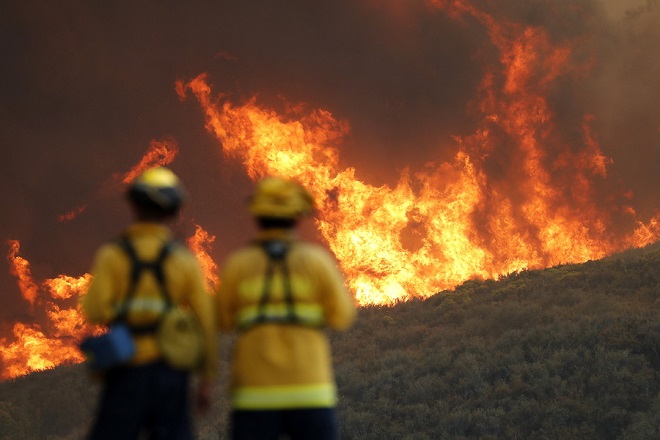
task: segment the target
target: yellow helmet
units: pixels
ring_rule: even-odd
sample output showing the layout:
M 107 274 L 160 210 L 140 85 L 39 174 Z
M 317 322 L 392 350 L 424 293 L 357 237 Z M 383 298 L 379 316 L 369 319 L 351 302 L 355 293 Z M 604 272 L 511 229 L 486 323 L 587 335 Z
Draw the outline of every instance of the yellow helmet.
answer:
M 128 192 L 128 196 L 132 203 L 139 207 L 157 214 L 166 215 L 171 215 L 177 212 L 183 203 L 186 197 L 186 193 L 178 178 L 170 169 L 163 167 L 154 167 L 146 170 L 129 185 Z
M 249 209 L 254 217 L 279 218 L 289 218 L 293 219 L 301 217 L 305 215 L 311 214 L 314 204 L 313 197 L 302 186 L 295 182 L 277 177 L 268 177 L 257 183 L 255 194 L 251 197 Z

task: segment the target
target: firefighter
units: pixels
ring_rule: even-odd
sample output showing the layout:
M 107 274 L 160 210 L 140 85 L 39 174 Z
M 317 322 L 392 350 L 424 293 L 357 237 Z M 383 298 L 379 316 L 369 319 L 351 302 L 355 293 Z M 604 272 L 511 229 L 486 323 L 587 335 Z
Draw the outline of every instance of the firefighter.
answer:
M 101 394 L 95 420 L 88 435 L 88 439 L 135 439 L 146 434 L 149 439 L 185 440 L 193 438 L 192 411 L 188 396 L 192 374 L 199 374 L 196 392 L 196 402 L 199 410 L 204 411 L 211 405 L 211 383 L 216 373 L 217 337 L 212 297 L 205 288 L 201 268 L 192 252 L 175 242 L 169 225 L 177 218 L 186 195 L 185 191 L 176 175 L 165 167 L 155 167 L 147 170 L 129 185 L 127 196 L 135 221 L 124 232 L 121 239 L 106 243 L 97 251 L 92 271 L 93 279 L 82 301 L 82 307 L 89 323 L 107 325 L 122 318 L 131 332 L 136 352 L 127 365 L 113 368 L 103 373 Z M 158 339 L 158 323 L 169 306 L 185 307 L 195 313 L 202 337 L 202 357 L 197 367 L 189 369 L 173 366 L 164 359 L 163 341 Z M 139 273 L 137 267 L 149 266 L 155 268 L 152 274 Z
M 332 256 L 321 246 L 297 238 L 296 227 L 302 218 L 312 213 L 314 201 L 307 191 L 296 183 L 276 177 L 269 177 L 259 182 L 248 206 L 258 228 L 256 239 L 230 255 L 221 273 L 221 283 L 216 296 L 218 323 L 222 331 L 238 331 L 232 361 L 230 385 L 231 418 L 230 423 L 231 437 L 235 440 L 276 440 L 287 434 L 291 440 L 333 440 L 338 438 L 336 406 L 337 398 L 329 344 L 323 328 L 344 330 L 352 324 L 356 315 L 355 306 Z

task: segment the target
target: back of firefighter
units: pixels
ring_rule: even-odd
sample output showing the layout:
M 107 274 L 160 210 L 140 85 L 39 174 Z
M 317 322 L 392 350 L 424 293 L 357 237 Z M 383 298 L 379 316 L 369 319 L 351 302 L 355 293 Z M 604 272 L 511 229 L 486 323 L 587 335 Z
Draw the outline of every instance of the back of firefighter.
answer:
M 81 303 L 89 322 L 99 324 L 112 324 L 126 303 L 125 320 L 132 331 L 136 350 L 133 358 L 128 365 L 112 369 L 103 375 L 103 385 L 96 417 L 88 437 L 90 439 L 135 439 L 144 434 L 150 439 L 184 440 L 193 438 L 192 415 L 189 400 L 190 373 L 200 373 L 196 402 L 202 411 L 210 405 L 211 382 L 216 373 L 217 339 L 212 297 L 205 289 L 201 269 L 194 255 L 185 247 L 174 244 L 169 222 L 176 218 L 184 199 L 185 193 L 176 175 L 166 168 L 153 168 L 146 171 L 130 185 L 127 194 L 135 220 L 122 234 L 140 261 L 154 262 L 169 242 L 172 246 L 162 265 L 164 290 L 152 273 L 140 275 L 136 285 L 131 287 L 131 273 L 136 264 L 118 240 L 103 245 L 97 252 L 92 272 L 93 280 Z M 154 329 L 166 308 L 166 299 L 167 294 L 172 304 L 190 307 L 196 315 L 204 335 L 204 356 L 198 371 L 183 370 L 172 367 L 163 360 Z M 130 289 L 131 301 L 126 301 Z
M 257 439 L 261 440 L 278 439 L 287 434 L 291 440 L 335 440 L 338 435 L 336 408 L 337 396 L 329 344 L 323 328 L 342 330 L 352 325 L 356 315 L 353 299 L 346 290 L 344 280 L 333 257 L 322 247 L 298 239 L 294 229 L 301 218 L 313 211 L 313 200 L 307 191 L 296 183 L 278 178 L 271 177 L 260 181 L 250 202 L 250 210 L 257 222 L 258 234 L 250 244 L 230 255 L 222 271 L 220 288 L 216 296 L 219 326 L 224 331 L 239 330 L 233 355 L 230 385 L 231 413 L 231 437 L 235 440 Z

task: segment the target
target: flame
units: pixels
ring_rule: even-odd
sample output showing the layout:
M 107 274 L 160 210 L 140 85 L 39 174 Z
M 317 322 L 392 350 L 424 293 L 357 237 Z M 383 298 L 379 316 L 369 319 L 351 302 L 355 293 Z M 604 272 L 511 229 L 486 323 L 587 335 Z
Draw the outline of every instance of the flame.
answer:
M 3 366 L 0 381 L 57 366 L 61 364 L 83 362 L 84 358 L 77 346 L 84 336 L 101 332 L 102 328 L 88 325 L 81 310 L 77 306 L 79 297 L 84 294 L 92 278 L 92 274 L 86 273 L 78 277 L 62 275 L 38 283 L 32 278 L 29 261 L 18 255 L 21 243 L 17 240 L 10 240 L 8 258 L 12 268 L 12 272 L 17 278 L 23 298 L 32 305 L 41 305 L 45 311 L 46 324 L 17 322 L 13 324 L 12 331 L 13 338 L 4 337 L 0 338 L 0 362 Z M 216 238 L 197 225 L 195 234 L 186 241 L 199 260 L 210 289 L 218 282 L 217 266 L 208 254 L 208 250 Z M 50 300 L 64 302 L 73 298 L 77 300 L 75 306 L 62 305 Z
M 448 162 L 430 162 L 420 170 L 403 169 L 395 185 L 372 186 L 357 179 L 354 168 L 341 168 L 339 158 L 344 138 L 350 134 L 350 125 L 322 109 L 307 111 L 305 105 L 288 106 L 281 114 L 257 103 L 256 97 L 242 104 L 233 103 L 221 94 L 213 94 L 205 74 L 188 82 L 177 81 L 174 88 L 181 99 L 194 94 L 205 115 L 207 129 L 216 136 L 226 157 L 240 160 L 253 180 L 270 174 L 298 179 L 316 196 L 318 209 L 316 225 L 320 234 L 333 251 L 359 304 L 392 304 L 415 297 L 427 297 L 440 290 L 452 288 L 470 278 L 495 278 L 515 271 L 596 259 L 625 248 L 645 246 L 660 239 L 660 212 L 646 223 L 639 220 L 633 207 L 600 200 L 594 185 L 606 179 L 612 160 L 602 153 L 593 125 L 596 116 L 583 114 L 574 129 L 582 138 L 566 139 L 556 125 L 556 117 L 546 98 L 558 79 L 589 74 L 590 61 L 575 63 L 573 41 L 553 41 L 543 28 L 501 20 L 474 7 L 469 0 L 428 0 L 435 13 L 441 11 L 458 21 L 467 16 L 484 27 L 498 56 L 496 62 L 487 62 L 473 107 L 482 118 L 480 128 L 472 134 L 454 137 L 456 155 Z M 42 323 L 14 322 L 11 334 L 0 338 L 1 380 L 83 359 L 75 345 L 83 335 L 99 330 L 87 327 L 77 306 L 66 306 L 83 294 L 92 277 L 62 275 L 40 282 L 33 280 L 29 262 L 19 255 L 20 241 L 10 239 L 7 259 L 23 298 L 30 306 L 33 314 L 40 309 L 45 317 Z M 179 152 L 175 141 L 153 141 L 141 161 L 128 172 L 114 177 L 127 184 L 149 167 L 170 164 Z M 186 241 L 198 259 L 210 289 L 220 281 L 210 251 L 216 238 L 197 224 L 195 234 Z M 631 233 L 615 233 L 613 226 L 615 214 L 637 224 Z M 70 220 L 86 210 L 86 204 L 58 217 L 61 221 Z M 218 57 L 234 61 L 230 53 L 218 53 Z M 400 3 L 388 5 L 395 12 L 402 8 Z M 621 198 L 630 200 L 634 195 L 622 193 Z
M 14 342 L 8 343 L 5 337 L 0 339 L 0 356 L 3 366 L 3 370 L 0 376 L 3 380 L 51 368 L 66 362 L 83 362 L 83 357 L 75 345 L 71 344 L 68 339 L 55 338 L 46 336 L 39 325 L 28 325 L 21 323 L 16 323 L 13 327 Z
M 34 280 L 31 273 L 29 261 L 19 255 L 20 245 L 19 240 L 8 240 L 9 252 L 7 256 L 11 274 L 16 276 L 22 296 L 34 309 L 39 306 L 44 310 L 46 322 L 42 325 L 35 323 L 14 322 L 12 329 L 13 338 L 5 337 L 0 338 L 0 358 L 3 368 L 0 378 L 2 380 L 57 366 L 64 363 L 81 363 L 84 359 L 76 344 L 86 335 L 99 333 L 103 329 L 86 324 L 84 316 L 77 306 L 68 306 L 50 301 L 68 302 L 73 298 L 78 299 L 86 290 L 93 276 L 87 273 L 77 277 L 63 274 L 39 283 Z M 171 163 L 179 151 L 175 141 L 158 141 L 154 140 L 140 162 L 128 172 L 121 176 L 116 176 L 124 183 L 128 183 L 149 167 Z M 215 239 L 198 226 L 195 235 L 189 241 L 203 266 L 209 283 L 217 282 L 217 276 L 210 273 L 218 269 L 206 250 Z M 58 217 L 60 221 L 71 220 L 86 210 L 86 204 Z
M 49 289 L 53 298 L 60 299 L 66 299 L 71 297 L 84 291 L 91 280 L 91 274 L 85 274 L 80 277 L 74 277 L 66 275 L 60 275 L 59 277 L 52 279 L 48 279 L 42 284 Z
M 58 216 L 58 221 L 63 222 L 72 220 L 82 213 L 87 209 L 87 205 L 82 205 L 64 214 Z
M 47 322 L 44 326 L 34 323 L 15 322 L 13 326 L 13 341 L 9 341 L 7 337 L 0 338 L 0 358 L 3 368 L 0 379 L 6 379 L 53 367 L 63 363 L 81 362 L 84 358 L 77 348 L 76 343 L 85 334 L 91 331 L 85 323 L 81 313 L 74 307 L 62 307 L 49 300 L 45 292 L 49 292 L 52 299 L 63 300 L 83 293 L 92 277 L 88 273 L 78 278 L 64 275 L 38 283 L 32 278 L 29 261 L 18 255 L 21 243 L 17 240 L 8 241 L 10 249 L 8 258 L 13 268 L 12 272 L 18 279 L 18 283 L 24 299 L 32 305 L 38 304 L 46 310 Z
M 188 246 L 196 256 L 199 262 L 206 280 L 208 292 L 214 292 L 219 282 L 218 270 L 218 266 L 208 253 L 212 244 L 216 240 L 215 236 L 210 234 L 200 226 L 196 225 L 195 233 L 187 241 Z
M 336 257 L 359 304 L 390 304 L 413 297 L 427 297 L 442 289 L 450 289 L 470 278 L 494 278 L 516 271 L 596 259 L 631 246 L 642 246 L 658 240 L 657 217 L 630 234 L 617 236 L 612 229 L 614 211 L 634 217 L 634 211 L 615 206 L 601 207 L 593 182 L 605 179 L 610 161 L 602 152 L 591 126 L 594 116 L 585 114 L 578 125 L 582 140 L 562 139 L 546 97 L 555 81 L 567 75 L 584 75 L 591 66 L 572 63 L 573 43 L 566 41 L 553 44 L 543 28 L 502 21 L 478 10 L 466 1 L 433 1 L 429 4 L 446 11 L 457 20 L 467 13 L 485 27 L 500 57 L 497 64 L 488 68 L 481 83 L 477 107 L 483 116 L 482 128 L 470 136 L 456 137 L 457 149 L 453 162 L 431 163 L 415 173 L 404 169 L 395 187 L 369 185 L 356 179 L 354 168 L 339 169 L 339 148 L 350 127 L 325 110 L 317 109 L 304 114 L 300 105 L 281 114 L 257 104 L 256 97 L 241 105 L 230 103 L 221 93 L 214 97 L 205 73 L 186 83 L 178 81 L 175 88 L 182 100 L 191 92 L 197 99 L 205 115 L 207 129 L 216 136 L 226 157 L 239 159 L 252 179 L 274 174 L 297 179 L 314 193 L 320 210 L 315 224 Z M 499 166 L 504 177 L 496 178 L 489 170 Z M 499 158 L 510 146 L 510 164 Z
M 658 214 L 646 224 L 639 222 L 637 224 L 638 226 L 635 230 L 630 239 L 630 247 L 643 247 L 650 243 L 657 241 L 660 236 L 660 214 Z
M 160 141 L 152 140 L 149 148 L 139 163 L 121 177 L 121 181 L 127 184 L 131 182 L 143 172 L 147 169 L 157 166 L 164 166 L 170 164 L 174 159 L 178 153 L 178 146 L 174 141 L 168 140 Z
M 38 287 L 33 281 L 28 261 L 18 255 L 20 248 L 20 242 L 17 240 L 8 240 L 7 242 L 10 248 L 9 253 L 7 257 L 10 264 L 10 273 L 18 278 L 18 285 L 24 299 L 32 305 L 34 305 L 38 295 Z
M 522 267 L 507 264 L 494 271 L 498 273 L 530 267 L 540 267 L 567 262 L 575 262 L 602 257 L 618 248 L 612 238 L 607 236 L 605 219 L 595 204 L 591 184 L 594 175 L 605 176 L 608 159 L 603 156 L 596 141 L 590 132 L 588 123 L 593 117 L 586 115 L 583 122 L 584 142 L 578 154 L 567 148 L 558 152 L 562 147 L 551 140 L 550 134 L 555 133 L 554 116 L 546 101 L 547 88 L 560 76 L 583 72 L 582 68 L 569 64 L 572 47 L 566 42 L 554 47 L 544 29 L 495 20 L 492 16 L 479 11 L 466 2 L 450 2 L 433 2 L 440 7 L 447 7 L 453 15 L 470 14 L 485 26 L 493 43 L 499 50 L 501 64 L 485 75 L 482 85 L 484 97 L 479 106 L 485 116 L 483 134 L 466 138 L 462 146 L 481 162 L 476 165 L 482 168 L 502 137 L 517 146 L 515 165 L 522 174 L 515 183 L 522 192 L 522 201 L 515 207 L 511 202 L 512 188 L 505 182 L 489 181 L 483 188 L 482 210 L 499 210 L 502 214 L 488 218 L 489 240 L 497 242 L 489 247 L 497 259 L 512 258 L 522 262 Z M 551 152 L 558 157 L 550 168 L 546 162 Z M 563 192 L 563 188 L 571 186 L 571 202 Z M 553 177 L 557 174 L 570 177 L 561 183 Z M 519 245 L 512 248 L 508 243 L 513 238 Z

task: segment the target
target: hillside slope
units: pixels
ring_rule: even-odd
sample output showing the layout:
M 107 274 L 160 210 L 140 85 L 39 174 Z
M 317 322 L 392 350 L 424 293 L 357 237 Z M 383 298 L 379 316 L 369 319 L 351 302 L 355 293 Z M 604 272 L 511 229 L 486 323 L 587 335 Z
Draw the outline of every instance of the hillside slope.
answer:
M 342 396 L 344 431 L 346 439 L 655 439 L 660 438 L 660 248 L 656 246 L 595 262 L 519 273 L 498 281 L 469 281 L 452 292 L 443 292 L 426 300 L 404 303 L 391 308 L 363 308 L 360 321 L 351 333 L 334 338 L 338 378 Z
M 498 281 L 469 281 L 450 292 L 441 292 L 429 299 L 401 303 L 394 307 L 361 308 L 357 324 L 347 333 L 331 333 L 339 389 L 343 439 L 566 439 L 570 438 L 639 440 L 660 438 L 660 244 L 597 261 L 514 274 Z M 0 439 L 47 439 L 70 440 L 82 438 L 91 417 L 98 387 L 85 373 L 84 367 L 75 364 L 0 383 Z M 217 383 L 214 413 L 198 421 L 199 439 L 225 439 L 227 408 L 224 373 Z M 223 373 L 226 368 L 232 338 L 223 338 Z

